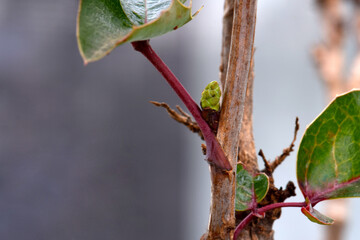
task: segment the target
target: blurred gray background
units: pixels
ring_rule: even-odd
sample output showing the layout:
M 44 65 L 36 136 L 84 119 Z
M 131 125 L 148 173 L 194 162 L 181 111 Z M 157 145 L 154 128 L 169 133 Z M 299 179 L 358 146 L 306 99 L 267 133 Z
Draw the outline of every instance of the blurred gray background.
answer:
M 150 239 L 159 240 L 197 240 L 206 230 L 209 210 L 210 184 L 208 169 L 200 150 L 201 141 L 183 127 L 171 120 L 163 110 L 153 107 L 148 101 L 153 100 L 164 101 L 174 106 L 180 102 L 162 78 L 145 59 L 127 44 L 119 47 L 104 59 L 84 67 L 77 49 L 75 34 L 75 25 L 78 0 L 50 1 L 0 0 L 0 240 L 11 240 L 120 240 Z M 321 38 L 319 22 L 313 1 L 259 0 L 256 39 L 255 69 L 254 126 L 257 149 L 262 148 L 269 159 L 277 156 L 291 141 L 296 116 L 300 116 L 301 134 L 327 103 L 324 90 L 313 66 L 308 50 Z M 221 22 L 223 1 L 194 1 L 194 10 L 205 4 L 204 9 L 192 22 L 177 31 L 152 40 L 152 45 L 180 79 L 195 99 L 199 99 L 201 91 L 209 81 L 218 79 L 219 56 L 221 44 Z M 310 222 L 296 209 L 284 209 L 282 218 L 275 223 L 275 239 L 320 239 L 324 228 Z M 294 153 L 279 169 L 275 176 L 277 185 L 284 186 L 289 179 L 296 182 L 295 171 L 296 158 Z M 357 240 L 358 222 L 348 222 L 346 239 Z M 359 199 L 351 201 L 351 219 L 359 212 Z M 301 200 L 300 191 L 294 201 Z M 349 45 L 349 53 L 353 47 L 350 40 Z

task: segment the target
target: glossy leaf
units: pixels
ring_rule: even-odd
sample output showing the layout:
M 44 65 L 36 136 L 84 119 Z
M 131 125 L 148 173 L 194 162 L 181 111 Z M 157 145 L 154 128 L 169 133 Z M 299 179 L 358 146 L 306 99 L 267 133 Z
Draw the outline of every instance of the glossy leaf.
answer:
M 256 204 L 260 202 L 266 195 L 268 191 L 269 187 L 269 180 L 267 176 L 263 173 L 253 176 L 246 170 L 244 168 L 242 164 L 237 164 L 236 183 L 236 190 L 235 209 L 238 211 L 244 211 L 256 207 Z
M 314 205 L 322 200 L 329 199 L 351 197 L 360 197 L 360 90 L 355 90 L 338 97 L 316 118 L 306 130 L 299 148 L 297 160 L 297 177 L 300 188 L 304 196 Z
M 330 225 L 334 223 L 334 220 L 324 215 L 318 211 L 311 207 L 311 205 L 310 205 L 306 207 L 302 207 L 301 211 L 310 221 L 323 225 Z
M 192 19 L 191 10 L 191 2 L 189 7 L 184 5 L 185 0 L 149 0 L 145 1 L 131 0 L 80 0 L 77 23 L 77 36 L 79 49 L 85 63 L 98 60 L 110 53 L 116 46 L 128 42 L 150 39 L 181 27 Z

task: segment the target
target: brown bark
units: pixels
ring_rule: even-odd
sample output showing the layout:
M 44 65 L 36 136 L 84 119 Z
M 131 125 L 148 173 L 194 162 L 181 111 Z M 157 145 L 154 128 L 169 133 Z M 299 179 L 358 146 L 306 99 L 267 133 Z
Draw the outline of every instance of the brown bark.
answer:
M 247 170 L 253 173 L 259 172 L 253 134 L 252 116 L 253 100 L 253 82 L 254 78 L 253 65 L 253 56 L 254 50 L 253 46 L 256 18 L 256 1 L 247 0 L 239 1 L 225 0 L 225 7 L 222 50 L 221 57 L 220 74 L 224 95 L 218 133 L 218 138 L 223 148 L 233 167 L 234 172 L 224 172 L 212 167 L 210 168 L 211 172 L 212 188 L 212 197 L 209 227 L 208 233 L 203 236 L 201 240 L 224 239 L 232 239 L 233 235 L 234 225 L 239 223 L 248 213 L 238 213 L 235 218 L 234 202 L 235 198 L 235 164 L 240 161 L 246 166 Z M 272 228 L 273 222 L 280 217 L 281 209 L 276 209 L 267 213 L 265 219 L 254 219 L 241 233 L 238 239 L 251 240 L 272 240 L 274 235 Z M 272 178 L 269 193 L 260 205 L 266 205 L 272 203 L 284 201 L 287 198 L 294 195 L 295 186 L 290 182 L 285 190 L 278 190 L 273 184 Z M 234 15 L 231 14 L 231 8 L 234 8 Z M 231 40 L 229 39 L 230 33 L 230 29 L 232 29 Z M 231 22 L 231 16 L 235 17 Z
M 253 123 L 252 119 L 253 105 L 253 91 L 254 73 L 253 69 L 254 65 L 254 58 L 252 58 L 246 94 L 244 113 L 241 130 L 239 138 L 239 143 L 238 162 L 240 162 L 246 167 L 248 171 L 254 174 L 259 172 L 256 152 L 254 139 L 253 134 Z M 243 230 L 237 240 L 273 240 L 273 232 L 272 227 L 274 220 L 267 214 L 266 218 L 262 220 L 256 219 L 251 223 Z M 243 213 L 238 213 L 236 217 L 237 225 L 249 212 L 245 212 Z M 278 210 L 277 213 L 281 213 Z M 280 216 L 279 214 L 276 215 Z
M 238 162 L 242 163 L 248 170 L 250 173 L 255 174 L 259 172 L 256 152 L 254 139 L 253 134 L 253 123 L 252 119 L 253 105 L 253 94 L 254 72 L 254 55 L 251 61 L 251 65 L 247 87 L 246 94 L 245 102 L 244 113 L 242 124 L 242 126 L 239 137 L 238 154 Z
M 253 72 L 254 64 L 254 56 L 251 61 L 251 65 L 247 87 L 244 112 L 241 131 L 239 138 L 238 162 L 240 162 L 246 167 L 248 171 L 254 174 L 259 172 L 254 138 L 253 135 L 253 120 L 252 116 L 253 108 L 253 93 L 254 71 Z M 237 240 L 273 240 L 274 238 L 273 224 L 275 220 L 279 218 L 281 214 L 281 209 L 274 209 L 274 210 L 267 212 L 265 218 L 261 219 L 255 219 L 243 230 Z M 270 177 L 270 186 L 269 191 L 265 199 L 260 204 L 261 207 L 272 203 L 281 202 L 290 197 L 295 195 L 295 185 L 291 182 L 288 184 L 285 190 L 277 189 L 274 185 L 274 179 L 271 177 L 273 172 L 279 164 L 279 159 L 281 159 L 281 163 L 293 150 L 294 143 L 298 129 L 298 123 L 296 122 L 294 138 L 289 147 L 285 149 L 281 155 L 274 162 L 268 163 L 271 169 L 267 172 L 264 172 Z M 242 219 L 245 218 L 248 212 L 237 213 L 236 218 L 236 223 L 239 224 Z
M 224 5 L 223 25 L 222 40 L 221 59 L 220 68 L 219 66 L 220 74 L 220 83 L 221 81 L 222 91 L 224 88 L 226 79 L 226 75 L 228 67 L 229 54 L 230 50 L 231 38 L 233 22 L 234 10 L 234 0 L 225 0 Z
M 209 226 L 209 231 L 202 236 L 201 240 L 229 240 L 233 239 L 234 228 L 249 212 L 235 213 L 234 205 L 235 195 L 235 178 L 236 162 L 242 162 L 249 172 L 255 173 L 259 172 L 253 135 L 252 117 L 253 99 L 253 86 L 254 74 L 253 70 L 254 38 L 256 18 L 256 10 L 257 2 L 249 0 L 225 0 L 225 10 L 223 22 L 223 36 L 220 71 L 220 78 L 224 94 L 218 132 L 218 138 L 227 156 L 233 167 L 233 172 L 220 171 L 214 167 L 210 167 L 212 186 L 212 196 Z M 256 218 L 241 232 L 238 239 L 249 240 L 272 240 L 274 235 L 272 228 L 274 221 L 279 218 L 281 213 L 279 208 L 268 212 L 263 219 Z M 274 166 L 270 173 L 270 186 L 268 194 L 258 207 L 273 203 L 282 202 L 287 198 L 295 195 L 295 185 L 290 181 L 285 190 L 277 189 L 274 185 L 272 174 L 277 165 L 276 160 L 270 164 Z M 286 153 L 280 156 L 281 162 L 293 149 L 294 139 Z M 299 126 L 296 125 L 295 135 Z
M 234 207 L 235 195 L 235 173 L 238 156 L 238 145 L 244 106 L 246 89 L 250 67 L 254 39 L 257 1 L 251 0 L 234 0 L 234 15 L 231 38 L 230 50 L 222 49 L 223 54 L 229 53 L 228 65 L 222 63 L 222 70 L 226 69 L 226 78 L 223 82 L 223 97 L 221 113 L 218 132 L 218 139 L 224 150 L 230 162 L 233 167 L 233 171 L 226 172 L 218 170 L 214 167 L 210 167 L 210 171 L 212 183 L 212 195 L 208 233 L 202 237 L 202 239 L 213 240 L 228 240 L 233 239 L 233 232 L 235 225 L 235 211 Z M 231 8 L 231 1 L 226 1 L 225 6 L 226 9 Z M 225 14 L 229 14 L 228 9 Z
M 252 57 L 251 65 L 246 93 L 244 113 L 241 131 L 239 136 L 238 155 L 238 162 L 242 163 L 246 167 L 248 171 L 254 174 L 259 172 L 256 152 L 253 134 L 252 114 L 253 104 L 253 91 L 254 73 L 253 69 L 254 65 L 254 57 Z M 247 240 L 258 239 L 254 230 L 258 227 L 253 224 L 249 224 L 241 233 L 238 239 Z M 236 217 L 237 221 L 237 225 L 249 212 L 245 212 L 243 213 L 238 213 Z

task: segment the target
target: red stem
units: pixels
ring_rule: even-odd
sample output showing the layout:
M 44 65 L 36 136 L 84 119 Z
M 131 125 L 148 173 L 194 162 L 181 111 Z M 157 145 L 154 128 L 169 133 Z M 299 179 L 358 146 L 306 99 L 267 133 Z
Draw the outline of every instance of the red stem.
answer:
M 246 226 L 254 217 L 255 216 L 254 213 L 251 213 L 245 217 L 236 228 L 234 232 L 234 237 L 233 239 L 235 240 L 239 237 L 240 233 Z
M 257 211 L 260 215 L 261 214 L 265 212 L 276 208 L 285 207 L 305 207 L 307 206 L 306 202 L 288 202 L 286 203 L 282 202 L 280 203 L 276 203 L 270 204 L 258 209 Z
M 207 159 L 209 163 L 213 164 L 222 169 L 227 170 L 232 170 L 232 168 L 220 145 L 215 136 L 206 122 L 202 117 L 200 108 L 180 82 L 167 66 L 155 52 L 151 47 L 149 43 L 150 40 L 131 42 L 135 50 L 143 54 L 153 65 L 162 75 L 177 94 L 191 113 L 198 125 L 204 137 L 207 147 Z
M 257 211 L 252 211 L 249 215 L 244 218 L 236 228 L 234 232 L 234 238 L 232 239 L 236 240 L 239 237 L 240 233 L 245 227 L 253 218 L 255 215 L 255 213 L 259 215 L 261 215 L 267 211 L 277 208 L 284 207 L 306 207 L 308 203 L 304 202 L 292 202 L 286 203 L 282 202 L 280 203 L 276 203 L 265 206 L 256 210 Z

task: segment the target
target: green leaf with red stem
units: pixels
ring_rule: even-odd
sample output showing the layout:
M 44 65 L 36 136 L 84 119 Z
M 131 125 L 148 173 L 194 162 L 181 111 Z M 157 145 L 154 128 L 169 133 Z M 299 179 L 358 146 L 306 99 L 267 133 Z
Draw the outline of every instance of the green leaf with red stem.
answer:
M 209 163 L 214 165 L 223 170 L 227 170 L 228 171 L 232 170 L 232 167 L 224 152 L 222 148 L 211 129 L 205 120 L 203 119 L 200 108 L 173 73 L 171 71 L 168 67 L 155 52 L 151 47 L 148 41 L 138 41 L 132 43 L 135 50 L 143 54 L 153 65 L 161 74 L 183 102 L 190 112 L 194 118 L 198 125 L 204 137 L 206 143 L 207 149 L 206 154 L 206 158 Z
M 275 203 L 267 205 L 261 208 L 255 209 L 249 213 L 249 215 L 243 219 L 235 229 L 233 239 L 238 239 L 238 237 L 243 229 L 245 228 L 247 224 L 249 224 L 251 220 L 255 217 L 263 217 L 267 211 L 269 211 L 273 209 L 285 207 L 306 207 L 308 203 L 304 202 L 288 202 L 286 203 L 282 202 L 278 202 L 280 203 Z
M 268 191 L 269 187 L 269 180 L 266 174 L 262 173 L 260 174 L 252 175 L 246 170 L 242 164 L 237 164 L 236 182 L 236 186 L 235 207 L 236 211 L 245 211 L 251 209 L 256 209 L 257 205 L 266 195 Z
M 80 0 L 77 22 L 77 32 L 78 44 L 81 55 L 86 63 L 98 60 L 110 53 L 115 47 L 123 43 L 149 39 L 166 33 L 175 30 L 188 22 L 192 19 L 191 8 L 191 1 L 189 7 L 184 5 L 185 0 L 145 0 L 141 1 L 135 0 Z
M 360 90 L 354 90 L 339 96 L 334 100 L 330 104 L 310 125 L 307 129 L 300 144 L 297 159 L 297 176 L 299 185 L 302 192 L 312 206 L 323 200 L 330 199 L 352 197 L 360 197 Z
M 334 220 L 324 215 L 318 211 L 311 207 L 313 206 L 309 205 L 306 207 L 302 207 L 301 210 L 304 215 L 307 216 L 310 221 L 323 225 L 330 225 L 334 223 Z

